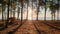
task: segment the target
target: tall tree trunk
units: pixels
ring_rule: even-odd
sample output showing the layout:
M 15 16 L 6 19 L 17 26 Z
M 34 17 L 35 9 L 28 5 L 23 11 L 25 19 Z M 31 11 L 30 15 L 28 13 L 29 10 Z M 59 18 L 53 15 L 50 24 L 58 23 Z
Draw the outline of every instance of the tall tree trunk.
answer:
M 18 15 L 17 19 L 19 19 L 20 8 L 18 6 Z
M 52 16 L 51 17 L 53 22 L 53 14 L 51 14 Z
M 8 6 L 7 15 L 7 19 L 9 19 L 9 10 L 10 0 L 8 2 Z
M 12 17 L 13 13 L 12 15 L 13 11 L 12 13 L 12 4 L 9 6 L 11 7 L 10 12 L 10 17 Z
M 54 22 L 55 20 L 55 12 L 54 14 Z
M 37 22 L 38 20 L 38 15 L 40 4 L 39 5 L 40 1 L 41 0 L 38 0 L 37 12 Z
M 12 15 L 14 18 L 14 11 L 12 11 Z M 13 10 L 13 9 L 12 8 L 12 10 Z
M 15 9 L 13 12 L 13 17 L 15 17 Z
M 3 2 L 2 5 L 2 21 L 4 19 L 3 16 Z
M 57 20 L 59 20 L 59 9 L 57 12 Z
M 23 15 L 23 0 L 22 0 L 21 5 L 22 6 L 21 11 L 21 23 L 22 25 Z
M 45 6 L 45 12 L 44 19 L 46 22 L 46 8 Z
M 20 10 L 19 3 L 19 2 L 18 3 L 18 15 L 17 19 L 19 19 Z M 18 0 L 16 1 L 19 1 L 20 0 Z
M 38 18 L 39 6 L 37 8 L 37 20 L 38 22 Z
M 9 10 L 10 0 L 9 0 L 7 4 L 8 5 L 7 16 L 6 28 L 8 27 L 9 19 Z
M 15 12 L 16 6 L 15 1 L 13 4 L 12 2 L 13 13 L 13 17 L 15 17 Z
M 46 12 L 47 8 L 46 7 L 46 2 L 45 4 L 45 12 L 44 19 L 46 22 Z
M 26 19 L 28 20 L 28 1 L 27 4 L 27 15 Z
M 32 1 L 32 21 L 33 19 L 33 0 Z
M 12 9 L 14 9 L 13 13 L 13 17 L 15 17 L 15 12 L 16 6 L 14 4 L 14 8 Z
M 58 5 L 57 16 L 57 20 L 59 20 L 59 0 L 58 1 Z
M 10 17 L 12 17 L 12 12 L 13 14 L 12 10 L 12 8 L 10 12 Z

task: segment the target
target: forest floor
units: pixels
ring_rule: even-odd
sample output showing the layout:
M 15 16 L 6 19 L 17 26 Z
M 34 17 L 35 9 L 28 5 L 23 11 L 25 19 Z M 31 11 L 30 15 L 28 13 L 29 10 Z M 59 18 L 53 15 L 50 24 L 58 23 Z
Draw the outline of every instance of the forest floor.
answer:
M 24 20 L 23 19 L 22 24 L 20 20 L 16 20 L 15 23 L 13 23 L 7 26 L 9 27 L 5 28 L 2 28 L 4 29 L 0 30 L 0 34 L 60 34 L 60 21 L 53 21 L 49 20 L 45 21 L 41 20 L 35 21 L 37 20 Z M 6 21 L 2 21 L 0 20 L 0 29 L 2 27 L 1 24 L 4 24 L 5 22 Z

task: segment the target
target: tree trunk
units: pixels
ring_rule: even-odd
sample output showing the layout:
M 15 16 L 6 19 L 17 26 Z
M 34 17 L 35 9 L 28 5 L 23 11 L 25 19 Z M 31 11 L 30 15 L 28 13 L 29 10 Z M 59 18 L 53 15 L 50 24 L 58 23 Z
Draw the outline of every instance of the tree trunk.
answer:
M 51 14 L 52 16 L 51 17 L 53 22 L 53 14 Z
M 55 12 L 54 14 L 54 22 L 55 20 Z
M 59 11 L 57 11 L 57 20 L 59 20 Z
M 7 13 L 7 17 L 6 28 L 8 27 L 9 19 L 9 11 L 10 0 L 8 1 L 9 3 L 7 3 L 8 7 Z
M 38 2 L 37 13 L 37 22 L 38 20 L 38 16 L 39 12 L 40 2 L 40 0 L 38 0 L 39 2 Z
M 4 20 L 3 15 L 3 3 L 2 6 L 2 20 Z
M 38 18 L 39 6 L 37 8 L 37 20 L 38 22 Z
M 22 0 L 21 5 L 22 6 L 21 11 L 21 23 L 22 25 L 23 15 L 23 0 Z
M 11 7 L 10 12 L 10 17 L 12 17 L 12 12 L 13 14 L 12 9 L 12 5 L 9 7 Z
M 17 19 L 19 19 L 20 8 L 18 6 L 18 15 Z
M 13 12 L 13 17 L 15 17 L 15 9 Z
M 58 5 L 57 16 L 57 20 L 59 20 L 59 5 Z M 58 0 L 58 4 L 59 4 L 59 0 Z
M 26 19 L 28 20 L 28 2 L 27 5 L 27 15 Z
M 33 0 L 32 1 L 32 21 L 33 19 Z
M 44 19 L 46 22 L 46 12 L 47 8 L 46 7 L 46 2 L 45 4 L 45 12 Z
M 9 2 L 8 5 L 7 16 L 7 20 L 9 17 L 9 10 L 10 0 L 7 2 Z

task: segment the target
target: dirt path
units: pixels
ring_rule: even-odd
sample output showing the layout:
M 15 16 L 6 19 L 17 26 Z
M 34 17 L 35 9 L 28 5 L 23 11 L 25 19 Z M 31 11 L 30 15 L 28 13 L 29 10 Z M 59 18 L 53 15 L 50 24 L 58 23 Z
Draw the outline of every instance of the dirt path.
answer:
M 32 21 L 26 21 L 28 22 L 24 22 L 26 23 L 18 29 L 14 34 L 38 34 L 37 30 L 33 24 Z

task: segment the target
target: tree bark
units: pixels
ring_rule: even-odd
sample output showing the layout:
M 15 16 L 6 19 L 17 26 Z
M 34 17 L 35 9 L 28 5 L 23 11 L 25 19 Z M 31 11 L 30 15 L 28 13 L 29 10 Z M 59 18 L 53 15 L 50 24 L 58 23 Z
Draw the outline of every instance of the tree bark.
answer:
M 15 17 L 15 9 L 13 12 L 13 17 Z
M 55 20 L 55 12 L 54 14 L 54 22 Z
M 27 15 L 26 19 L 28 20 L 28 1 L 27 4 Z
M 32 21 L 33 19 L 33 0 L 32 1 Z
M 46 22 L 46 12 L 47 8 L 46 7 L 46 2 L 45 4 L 45 12 L 44 19 Z M 45 1 L 46 1 L 47 0 L 45 0 Z
M 40 0 L 38 0 L 39 2 L 38 1 L 37 12 L 37 20 L 38 22 L 38 18 L 39 10 L 40 4 Z
M 18 6 L 18 15 L 17 19 L 19 19 L 20 8 Z
M 57 20 L 59 20 L 59 11 L 57 11 Z
M 44 19 L 46 22 L 46 5 L 45 8 L 45 15 Z
M 8 5 L 7 16 L 6 28 L 8 27 L 9 19 L 9 10 L 10 0 L 9 0 L 7 4 Z
M 4 20 L 3 15 L 3 2 L 2 5 L 2 20 Z
M 58 1 L 58 5 L 57 16 L 57 20 L 59 20 L 59 0 Z
M 53 14 L 51 14 L 52 16 L 51 17 L 53 22 Z
M 21 23 L 22 25 L 23 15 L 23 0 L 22 0 L 21 5 L 22 6 L 21 11 Z
M 38 22 L 38 18 L 39 6 L 37 8 L 37 20 Z

